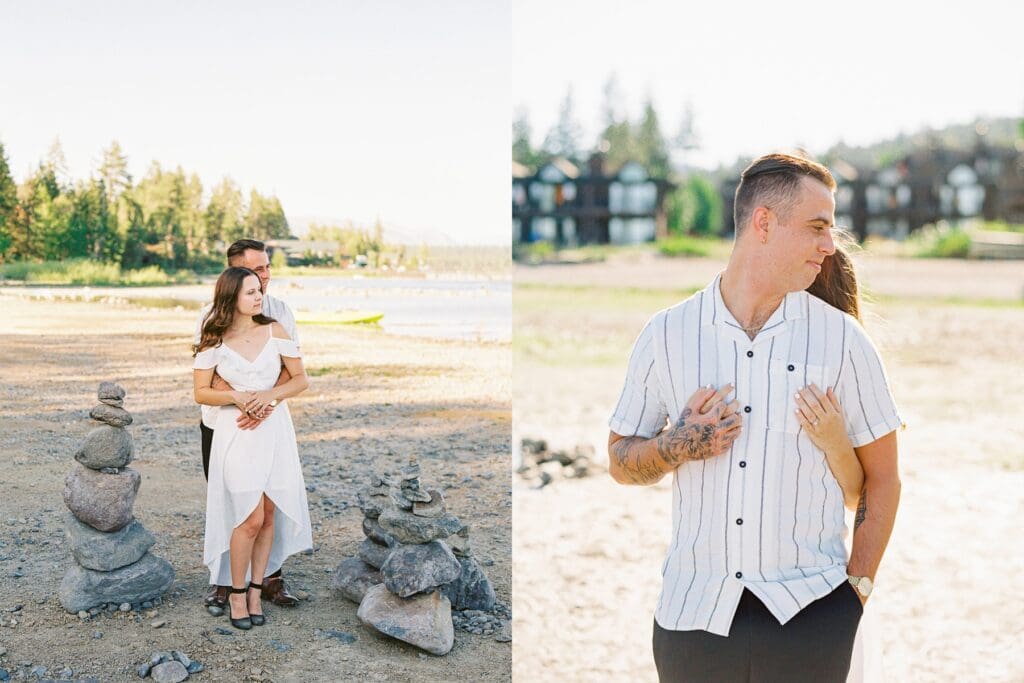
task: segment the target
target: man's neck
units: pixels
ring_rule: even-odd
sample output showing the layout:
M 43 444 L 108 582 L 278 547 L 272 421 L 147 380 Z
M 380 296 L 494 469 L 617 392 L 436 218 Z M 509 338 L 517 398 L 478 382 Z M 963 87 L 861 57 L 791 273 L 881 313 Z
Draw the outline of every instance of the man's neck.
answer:
M 762 271 L 751 264 L 744 264 L 735 259 L 731 259 L 726 269 L 721 275 L 720 287 L 723 300 L 727 308 L 752 339 L 776 310 L 786 296 L 786 292 L 773 289 L 770 282 L 761 275 Z

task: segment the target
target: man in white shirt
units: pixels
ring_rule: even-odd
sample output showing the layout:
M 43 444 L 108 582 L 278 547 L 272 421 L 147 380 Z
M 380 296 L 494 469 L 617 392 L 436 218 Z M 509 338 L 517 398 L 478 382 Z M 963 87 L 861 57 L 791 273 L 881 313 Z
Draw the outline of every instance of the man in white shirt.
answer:
M 653 650 L 661 681 L 845 681 L 857 626 L 894 523 L 900 490 L 895 429 L 901 424 L 877 351 L 855 319 L 805 292 L 833 251 L 835 181 L 824 166 L 800 157 L 777 154 L 756 159 L 743 173 L 735 201 L 736 242 L 727 267 L 704 291 L 651 317 L 635 343 L 623 392 L 609 423 L 610 474 L 620 483 L 647 485 L 673 474 L 673 537 L 662 569 L 663 585 L 655 615 Z M 843 406 L 848 434 L 864 469 L 864 488 L 848 561 L 843 541 L 846 533 L 842 493 L 825 460 L 796 420 L 794 394 L 810 384 L 832 388 Z M 706 400 L 718 401 L 707 413 L 701 412 Z
M 269 257 L 264 243 L 258 240 L 244 239 L 233 243 L 227 250 L 228 266 L 243 267 L 250 269 L 259 277 L 263 294 L 262 313 L 280 323 L 298 345 L 299 339 L 294 314 L 286 303 L 270 295 L 267 290 L 271 278 Z M 263 596 L 279 606 L 296 606 L 299 600 L 288 591 L 280 570 L 265 578 Z M 203 405 L 200 426 L 202 438 L 202 455 L 204 474 L 208 479 L 209 461 L 216 415 L 220 407 Z M 207 608 L 214 614 L 224 611 L 230 587 L 212 585 L 205 601 Z M 239 415 L 237 422 L 242 429 L 254 428 L 270 415 L 273 409 L 268 407 L 261 418 L 245 414 Z M 200 340 L 203 321 L 211 306 L 207 305 L 201 311 L 196 324 L 194 339 L 197 344 Z M 222 390 L 232 388 L 215 373 L 212 388 Z M 283 366 L 278 384 L 288 381 L 290 375 Z

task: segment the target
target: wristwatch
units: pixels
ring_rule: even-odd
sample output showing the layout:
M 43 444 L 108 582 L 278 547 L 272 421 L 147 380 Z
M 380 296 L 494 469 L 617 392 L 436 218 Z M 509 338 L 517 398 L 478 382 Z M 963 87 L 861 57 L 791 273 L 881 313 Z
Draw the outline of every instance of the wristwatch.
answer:
M 861 577 L 848 575 L 848 581 L 857 591 L 863 598 L 868 598 L 873 589 L 873 583 L 870 577 L 865 576 Z

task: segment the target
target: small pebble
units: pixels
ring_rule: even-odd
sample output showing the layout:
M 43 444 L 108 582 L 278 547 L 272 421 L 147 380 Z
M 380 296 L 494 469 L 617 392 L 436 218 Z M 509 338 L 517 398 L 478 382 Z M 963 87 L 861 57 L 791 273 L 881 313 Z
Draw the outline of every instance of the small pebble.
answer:
M 81 620 L 85 620 L 89 618 L 90 616 L 89 612 L 82 610 L 77 613 L 77 615 Z
M 126 602 L 127 603 L 121 603 L 118 608 L 120 612 L 127 612 L 131 611 L 131 604 Z
M 162 627 L 166 624 L 166 620 L 159 619 L 161 620 L 152 621 L 151 624 L 152 628 L 157 629 Z
M 103 637 L 103 633 L 100 631 L 94 631 L 92 635 L 93 639 L 99 639 Z

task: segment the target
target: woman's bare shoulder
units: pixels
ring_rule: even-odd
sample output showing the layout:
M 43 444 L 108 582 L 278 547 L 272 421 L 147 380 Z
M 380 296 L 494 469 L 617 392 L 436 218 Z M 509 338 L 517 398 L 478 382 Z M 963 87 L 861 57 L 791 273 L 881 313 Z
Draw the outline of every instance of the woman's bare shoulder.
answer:
M 291 338 L 284 327 L 280 323 L 275 321 L 276 322 L 271 323 L 271 331 L 272 337 L 287 340 L 291 340 Z

